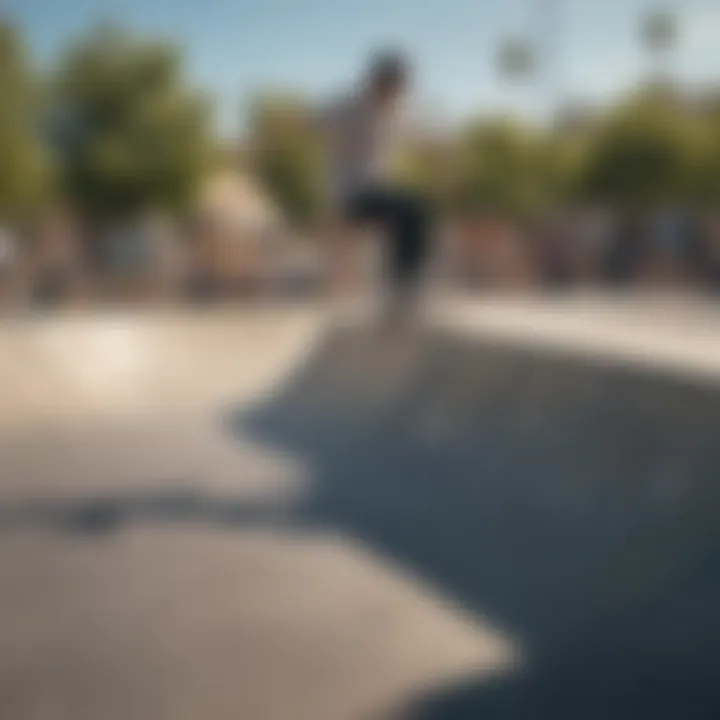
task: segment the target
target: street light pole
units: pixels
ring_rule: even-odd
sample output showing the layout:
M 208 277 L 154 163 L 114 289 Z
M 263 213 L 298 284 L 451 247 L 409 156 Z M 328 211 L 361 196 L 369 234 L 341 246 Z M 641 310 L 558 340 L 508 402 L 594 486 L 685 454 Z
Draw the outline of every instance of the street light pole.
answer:
M 672 55 L 677 46 L 679 33 L 678 20 L 677 14 L 669 0 L 663 0 L 657 3 L 642 17 L 641 28 L 642 41 L 651 60 L 652 66 L 652 75 L 655 81 L 668 82 L 672 77 Z
M 543 109 L 547 114 L 548 120 L 552 121 L 560 103 L 559 71 L 558 60 L 561 51 L 560 14 L 560 0 L 534 0 L 536 19 L 536 31 L 538 54 L 538 71 L 539 89 Z

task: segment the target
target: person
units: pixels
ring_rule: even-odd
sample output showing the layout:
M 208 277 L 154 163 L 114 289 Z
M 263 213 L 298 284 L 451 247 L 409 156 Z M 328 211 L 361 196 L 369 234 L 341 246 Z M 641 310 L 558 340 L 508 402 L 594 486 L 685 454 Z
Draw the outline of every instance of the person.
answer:
M 18 245 L 17 240 L 13 232 L 8 228 L 0 224 L 0 303 L 4 300 L 8 300 L 12 294 L 17 272 L 18 262 Z
M 604 275 L 610 284 L 616 287 L 627 287 L 637 281 L 641 268 L 647 245 L 647 220 L 644 212 L 640 209 L 626 209 L 619 211 L 618 221 L 614 224 L 613 235 L 606 248 Z
M 400 53 L 392 51 L 379 53 L 373 57 L 363 82 L 358 88 L 330 104 L 317 114 L 316 123 L 322 137 L 326 159 L 326 186 L 332 216 L 346 225 L 371 224 L 383 230 L 387 241 L 386 266 L 391 300 L 390 313 L 394 316 L 415 306 L 422 275 L 430 251 L 431 211 L 425 199 L 392 179 L 391 167 L 395 152 L 403 136 L 403 104 L 410 82 L 410 66 Z
M 73 213 L 66 208 L 54 207 L 39 217 L 31 234 L 31 257 L 32 299 L 41 306 L 55 305 L 78 299 L 84 293 L 85 257 L 83 250 L 83 231 Z
M 17 243 L 14 235 L 9 229 L 0 224 L 0 274 L 4 274 L 10 272 L 16 260 L 17 254 Z

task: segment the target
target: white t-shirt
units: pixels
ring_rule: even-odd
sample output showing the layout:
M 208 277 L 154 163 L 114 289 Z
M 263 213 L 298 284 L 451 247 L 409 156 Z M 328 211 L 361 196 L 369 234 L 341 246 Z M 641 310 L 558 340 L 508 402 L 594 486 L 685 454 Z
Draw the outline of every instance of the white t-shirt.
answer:
M 391 161 L 401 135 L 401 113 L 400 109 L 380 110 L 372 104 L 368 96 L 363 93 L 355 93 L 333 102 L 318 113 L 317 124 L 325 140 L 326 163 L 326 189 L 333 204 L 343 204 L 352 193 L 365 186 L 385 182 L 388 177 Z

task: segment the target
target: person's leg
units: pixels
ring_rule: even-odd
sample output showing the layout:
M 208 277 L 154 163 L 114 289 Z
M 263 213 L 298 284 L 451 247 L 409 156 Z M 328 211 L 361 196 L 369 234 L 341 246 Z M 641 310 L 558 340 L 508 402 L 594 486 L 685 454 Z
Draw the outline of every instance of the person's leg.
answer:
M 427 206 L 422 199 L 411 194 L 399 193 L 392 199 L 396 207 L 395 223 L 393 229 L 394 235 L 390 250 L 390 264 L 389 269 L 392 282 L 400 286 L 417 285 L 426 263 L 429 248 L 430 218 Z
M 430 213 L 427 203 L 420 197 L 410 192 L 392 188 L 371 188 L 357 194 L 349 203 L 348 214 L 352 220 L 378 223 L 388 232 L 388 260 L 387 264 L 388 278 L 394 291 L 413 294 L 416 289 L 429 254 L 430 234 Z

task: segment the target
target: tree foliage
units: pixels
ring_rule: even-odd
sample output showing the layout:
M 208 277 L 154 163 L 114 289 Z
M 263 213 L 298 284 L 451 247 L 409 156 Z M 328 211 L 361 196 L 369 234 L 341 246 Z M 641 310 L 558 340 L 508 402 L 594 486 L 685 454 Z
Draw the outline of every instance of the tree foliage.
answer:
M 95 219 L 125 217 L 149 207 L 172 210 L 188 206 L 206 169 L 241 165 L 256 176 L 294 224 L 307 227 L 317 219 L 324 201 L 322 144 L 308 121 L 309 105 L 301 97 L 280 93 L 262 94 L 255 99 L 241 153 L 211 137 L 207 102 L 185 82 L 179 48 L 165 43 L 142 39 L 116 28 L 101 27 L 75 41 L 47 82 L 33 73 L 22 39 L 12 24 L 0 23 L 0 221 L 23 217 L 42 201 L 54 168 L 58 191 Z M 411 138 L 397 168 L 400 179 L 449 209 L 488 209 L 521 215 L 581 199 L 619 204 L 716 203 L 720 192 L 720 101 L 711 95 L 698 105 L 667 84 L 655 83 L 580 125 L 584 128 L 548 129 L 500 119 L 476 119 L 439 138 Z M 658 47 L 668 43 L 669 29 L 661 18 L 652 32 Z M 526 47 L 508 45 L 509 63 L 526 64 Z
M 23 41 L 17 30 L 9 23 L 0 23 L 0 219 L 21 217 L 32 209 L 41 199 L 47 185 L 48 167 L 40 136 L 38 84 L 32 72 Z
M 705 159 L 702 152 L 703 134 L 701 121 L 688 112 L 671 96 L 655 93 L 648 93 L 632 99 L 615 110 L 603 122 L 591 146 L 583 183 L 585 192 L 590 196 L 614 202 L 627 202 L 637 204 L 652 204 L 692 200 Z
M 540 136 L 531 130 L 509 121 L 494 119 L 487 121 L 476 121 L 467 126 L 460 134 L 457 141 L 457 167 L 454 193 L 456 204 L 465 209 L 484 208 L 514 214 L 523 214 L 539 207 L 546 199 L 547 186 L 543 178 L 543 168 L 547 163 Z
M 255 99 L 251 113 L 251 164 L 256 174 L 265 188 L 282 209 L 290 221 L 301 226 L 308 226 L 316 220 L 322 206 L 322 157 L 320 143 L 308 121 L 308 107 L 301 99 L 285 94 L 266 94 Z
M 403 186 L 413 189 L 432 201 L 439 209 L 448 209 L 452 208 L 456 169 L 456 149 L 450 139 L 419 138 L 409 143 L 399 155 L 395 171 L 396 178 Z
M 204 97 L 187 87 L 183 77 L 180 52 L 172 45 L 138 39 L 117 28 L 100 28 L 78 41 L 64 59 L 55 79 L 52 125 L 54 142 L 62 165 L 64 186 L 70 197 L 91 216 L 108 217 L 136 212 L 149 206 L 173 209 L 184 207 L 190 200 L 206 165 L 211 147 L 207 107 Z
M 696 131 L 696 169 L 693 175 L 693 181 L 691 192 L 694 200 L 700 205 L 708 205 L 716 207 L 720 198 L 720 113 L 715 109 L 704 117 L 701 126 Z

